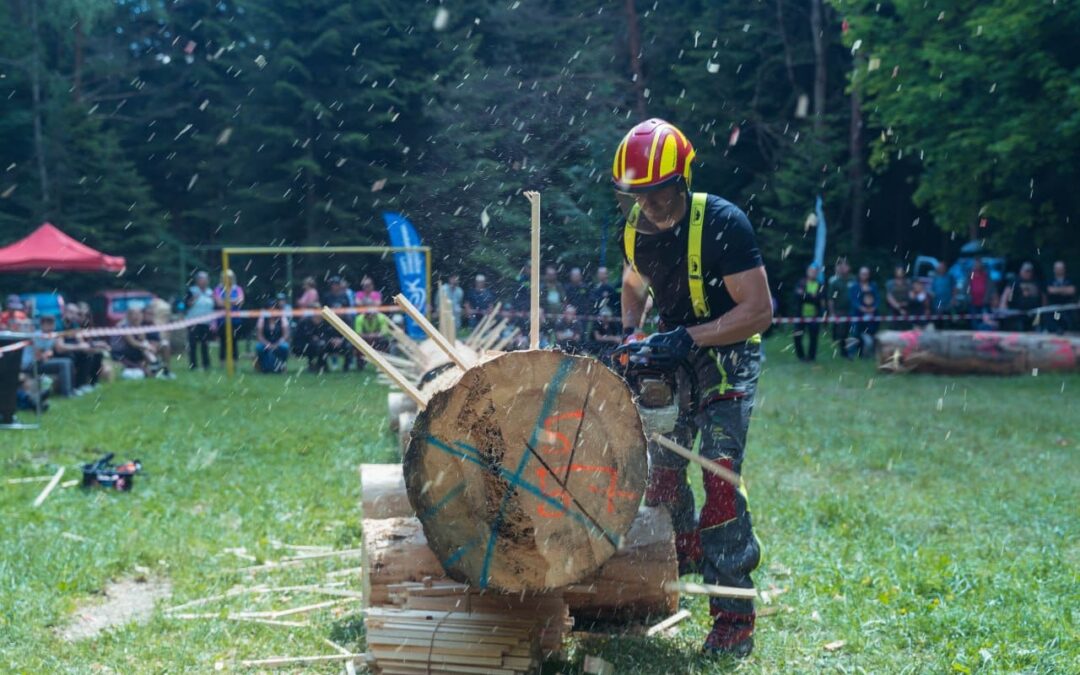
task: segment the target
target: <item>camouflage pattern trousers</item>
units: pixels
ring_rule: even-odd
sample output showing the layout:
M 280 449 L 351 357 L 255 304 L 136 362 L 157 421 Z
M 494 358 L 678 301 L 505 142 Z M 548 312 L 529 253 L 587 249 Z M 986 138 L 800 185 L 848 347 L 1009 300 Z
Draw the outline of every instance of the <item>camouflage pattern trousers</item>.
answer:
M 750 573 L 757 567 L 760 557 L 760 546 L 754 534 L 745 491 L 708 472 L 703 472 L 705 499 L 699 518 L 695 513 L 694 497 L 686 475 L 689 461 L 653 442 L 649 442 L 650 476 L 645 502 L 652 506 L 665 505 L 671 511 L 681 569 L 692 569 L 696 561 L 706 583 L 745 588 L 753 588 Z M 696 401 L 689 401 L 669 438 L 689 449 L 700 435 L 700 454 L 738 473 L 742 471 L 746 441 L 760 369 L 760 340 L 754 340 L 729 346 L 699 350 L 691 360 L 698 386 Z M 749 614 L 753 612 L 753 601 L 711 597 L 710 608 L 714 616 L 724 613 Z

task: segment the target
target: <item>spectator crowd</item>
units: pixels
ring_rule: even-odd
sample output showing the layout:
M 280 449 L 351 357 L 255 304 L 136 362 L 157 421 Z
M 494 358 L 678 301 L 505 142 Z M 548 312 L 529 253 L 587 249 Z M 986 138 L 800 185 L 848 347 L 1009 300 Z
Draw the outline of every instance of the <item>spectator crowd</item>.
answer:
M 798 317 L 811 320 L 832 317 L 849 317 L 849 321 L 824 323 L 812 321 L 796 325 L 792 332 L 796 356 L 803 361 L 815 361 L 822 325 L 830 326 L 832 340 L 841 354 L 848 358 L 871 354 L 874 337 L 882 324 L 897 330 L 936 328 L 1062 333 L 1080 330 L 1080 312 L 1074 309 L 1035 311 L 1040 308 L 1075 304 L 1078 297 L 1077 286 L 1069 279 L 1064 261 L 1055 262 L 1048 282 L 1039 281 L 1034 263 L 1023 261 L 1018 273 L 996 281 L 982 258 L 975 257 L 966 265 L 949 266 L 940 261 L 927 278 L 909 277 L 907 265 L 897 265 L 882 289 L 873 278 L 870 268 L 863 265 L 853 277 L 850 264 L 843 258 L 836 262 L 833 274 L 826 280 L 814 265 L 809 266 L 804 277 L 797 282 L 793 293 Z
M 801 361 L 815 361 L 822 329 L 828 331 L 839 353 L 848 358 L 871 354 L 875 334 L 882 325 L 895 329 L 928 328 L 1062 332 L 1080 330 L 1080 312 L 1073 310 L 1034 312 L 1040 307 L 1075 304 L 1079 295 L 1063 261 L 1056 262 L 1044 283 L 1031 262 L 1024 262 L 1016 275 L 994 275 L 980 257 L 950 267 L 941 261 L 927 277 L 909 277 L 908 266 L 896 265 L 890 278 L 880 285 L 866 265 L 853 274 L 847 259 L 838 260 L 829 278 L 812 265 L 794 287 L 795 316 L 808 321 L 793 326 L 794 350 Z M 179 308 L 187 320 L 186 359 L 191 370 L 211 368 L 211 342 L 218 342 L 217 361 L 224 361 L 229 342 L 222 317 L 207 318 L 229 306 L 233 312 L 231 341 L 233 358 L 238 361 L 242 342 L 257 373 L 286 373 L 290 357 L 301 359 L 311 373 L 364 368 L 363 357 L 315 311 L 328 305 L 379 349 L 388 350 L 402 315 L 382 313 L 384 297 L 371 276 L 363 276 L 357 291 L 341 275 L 327 276 L 322 284 L 314 277 L 305 278 L 294 301 L 284 293 L 275 294 L 255 313 L 247 312 L 247 292 L 231 269 L 212 288 L 209 272 L 196 272 Z M 172 378 L 173 346 L 168 333 L 152 328 L 170 320 L 174 308 L 162 300 L 128 306 L 119 327 L 141 329 L 102 339 L 84 338 L 71 330 L 92 327 L 90 307 L 84 302 L 63 303 L 59 315 L 43 314 L 36 319 L 18 295 L 10 295 L 0 313 L 0 331 L 37 334 L 21 353 L 18 395 L 19 408 L 47 408 L 49 395 L 83 396 L 108 379 Z M 581 268 L 569 268 L 564 279 L 555 265 L 547 265 L 540 277 L 541 345 L 601 356 L 621 344 L 625 331 L 620 321 L 620 292 L 603 266 L 587 281 Z M 455 274 L 438 282 L 434 308 L 446 299 L 458 327 L 471 330 L 497 305 L 506 319 L 504 330 L 510 349 L 527 347 L 532 271 L 526 265 L 511 283 L 496 291 L 483 273 L 474 275 L 467 290 Z M 848 317 L 846 322 L 827 322 L 828 317 Z

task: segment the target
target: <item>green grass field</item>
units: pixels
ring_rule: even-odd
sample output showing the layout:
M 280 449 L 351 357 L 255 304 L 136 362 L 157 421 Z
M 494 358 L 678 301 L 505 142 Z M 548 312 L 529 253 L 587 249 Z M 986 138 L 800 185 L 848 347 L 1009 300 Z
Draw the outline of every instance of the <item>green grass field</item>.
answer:
M 795 362 L 779 336 L 770 343 L 744 471 L 765 556 L 756 578 L 760 588 L 784 588 L 759 623 L 754 656 L 742 664 L 705 661 L 696 655 L 707 629 L 704 599 L 683 599 L 696 615 L 671 638 L 578 642 L 555 672 L 580 672 L 583 655 L 602 654 L 620 673 L 803 672 L 1080 672 L 1080 544 L 1080 378 L 1049 375 L 1005 379 L 876 374 L 871 364 L 829 360 L 813 367 Z M 247 658 L 334 653 L 323 638 L 363 651 L 362 621 L 354 606 L 341 605 L 311 615 L 309 627 L 286 627 L 225 620 L 228 612 L 326 601 L 326 596 L 241 596 L 199 608 L 219 617 L 185 621 L 166 618 L 159 608 L 148 623 L 128 625 L 83 642 L 67 642 L 58 635 L 78 605 L 91 599 L 111 580 L 134 576 L 171 581 L 174 605 L 254 582 L 236 569 L 252 563 L 225 550 L 242 547 L 261 562 L 290 555 L 273 542 L 350 548 L 360 544 L 358 463 L 395 460 L 395 442 L 385 428 L 385 389 L 367 374 L 277 377 L 182 374 L 178 380 L 110 384 L 81 399 L 58 402 L 38 432 L 5 432 L 0 441 L 0 672 L 203 672 Z M 129 494 L 58 488 L 40 509 L 30 508 L 43 483 L 9 484 L 6 479 L 47 474 L 64 464 L 75 479 L 77 465 L 106 450 L 144 461 L 146 474 Z M 320 581 L 332 569 L 359 565 L 356 559 L 334 559 L 256 575 L 255 581 L 278 586 Z M 311 667 L 314 672 L 341 672 L 340 664 Z M 358 577 L 342 577 L 359 589 Z

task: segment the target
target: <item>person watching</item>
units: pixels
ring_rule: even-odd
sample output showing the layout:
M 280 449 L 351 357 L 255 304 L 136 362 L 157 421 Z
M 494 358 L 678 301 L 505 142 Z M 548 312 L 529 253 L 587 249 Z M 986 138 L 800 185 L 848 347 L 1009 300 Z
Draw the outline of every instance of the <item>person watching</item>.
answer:
M 209 345 L 211 334 L 211 326 L 209 320 L 204 318 L 210 316 L 215 310 L 216 305 L 213 291 L 210 287 L 210 278 L 208 272 L 200 270 L 196 273 L 194 283 L 188 290 L 186 302 L 187 310 L 186 315 L 188 319 L 202 321 L 188 327 L 189 366 L 192 371 L 197 368 L 198 357 L 202 357 L 202 366 L 204 370 L 208 370 L 210 366 Z
M 259 372 L 270 374 L 286 372 L 289 352 L 289 337 L 290 333 L 289 322 L 285 314 L 287 297 L 283 294 L 278 294 L 274 301 L 268 302 L 267 311 L 261 313 L 257 320 L 256 327 L 256 362 Z
M 825 288 L 818 278 L 818 269 L 814 264 L 807 267 L 805 276 L 796 284 L 795 295 L 798 302 L 800 319 L 817 319 L 824 313 L 826 306 Z M 821 325 L 816 320 L 808 323 L 796 324 L 792 334 L 797 357 L 800 361 L 815 362 Z M 808 340 L 808 350 L 804 350 L 804 335 Z
M 1068 278 L 1065 262 L 1059 260 L 1053 264 L 1053 276 L 1046 288 L 1047 300 L 1050 305 L 1071 305 L 1077 303 L 1077 286 Z M 1074 308 L 1053 312 L 1048 323 L 1048 331 L 1060 334 L 1080 329 L 1080 322 L 1076 321 L 1080 312 Z
M 92 343 L 74 332 L 60 337 L 55 344 L 55 353 L 72 359 L 74 367 L 74 383 L 73 395 L 80 396 L 89 393 L 95 389 L 98 383 L 102 367 L 103 353 L 107 350 L 107 346 L 99 342 Z M 77 329 L 81 327 L 82 319 L 79 305 L 69 302 L 63 309 L 62 318 L 66 329 Z

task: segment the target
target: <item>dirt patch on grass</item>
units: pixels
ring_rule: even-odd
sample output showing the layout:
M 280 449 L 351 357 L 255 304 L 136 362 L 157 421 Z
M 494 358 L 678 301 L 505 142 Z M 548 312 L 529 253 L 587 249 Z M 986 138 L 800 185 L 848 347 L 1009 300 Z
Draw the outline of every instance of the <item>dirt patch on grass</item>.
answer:
M 107 584 L 101 597 L 90 600 L 80 605 L 67 625 L 59 631 L 60 637 L 68 641 L 76 641 L 96 637 L 106 630 L 133 622 L 145 623 L 152 615 L 156 602 L 171 597 L 171 584 L 168 580 L 143 577 L 127 578 Z

